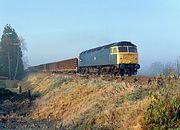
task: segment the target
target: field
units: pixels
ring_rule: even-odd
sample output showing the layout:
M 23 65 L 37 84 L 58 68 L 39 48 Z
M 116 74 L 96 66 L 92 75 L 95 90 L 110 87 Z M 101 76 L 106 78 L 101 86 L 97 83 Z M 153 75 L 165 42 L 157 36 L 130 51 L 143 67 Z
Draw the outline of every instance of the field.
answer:
M 94 76 L 89 76 L 73 75 L 63 74 L 31 73 L 21 83 L 23 92 L 24 91 L 30 90 L 32 94 L 31 100 L 26 100 L 20 105 L 25 105 L 22 114 L 15 114 L 13 119 L 15 118 L 19 119 L 19 122 L 15 122 L 15 128 L 24 129 L 28 128 L 35 129 L 106 129 L 126 130 L 130 129 L 141 130 L 159 128 L 159 129 L 170 128 L 179 128 L 179 117 L 166 127 L 162 122 L 159 126 L 157 121 L 154 120 L 160 119 L 156 115 L 151 117 L 149 114 L 153 115 L 154 109 L 163 107 L 166 114 L 166 108 L 171 109 L 171 103 L 168 108 L 166 101 L 171 101 L 173 99 L 175 105 L 172 107 L 172 111 L 179 112 L 180 110 L 179 104 L 180 86 L 180 80 L 175 77 L 168 78 L 162 77 L 126 77 Z M 157 115 L 164 121 L 164 115 L 156 110 Z M 7 119 L 11 122 L 10 118 L 14 114 L 10 114 L 11 116 Z M 3 125 L 11 124 L 7 121 Z M 168 122 L 170 119 L 167 114 Z M 148 110 L 152 110 L 150 114 Z M 175 116 L 179 116 L 178 112 Z M 162 103 L 159 105 L 159 101 Z M 152 104 L 156 102 L 156 105 Z

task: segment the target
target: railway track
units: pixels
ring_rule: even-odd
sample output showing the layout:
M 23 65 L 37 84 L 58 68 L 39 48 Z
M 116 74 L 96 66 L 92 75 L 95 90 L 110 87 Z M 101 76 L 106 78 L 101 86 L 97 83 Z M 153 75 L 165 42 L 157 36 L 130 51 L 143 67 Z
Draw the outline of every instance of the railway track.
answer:
M 132 83 L 145 84 L 150 84 L 154 81 L 163 80 L 163 79 L 158 77 L 142 76 L 117 76 L 101 75 L 78 75 L 79 77 L 88 79 L 91 78 L 101 78 L 102 80 L 111 81 L 126 82 Z
M 81 75 L 83 74 L 66 73 L 55 73 L 55 74 L 67 76 L 70 76 L 78 80 L 79 78 L 84 79 L 88 79 L 97 78 L 97 79 L 99 78 L 106 81 L 110 81 L 125 82 L 132 83 L 143 84 L 147 84 L 147 85 L 152 83 L 153 82 L 159 82 L 157 83 L 163 82 L 164 79 L 160 77 L 144 76 L 119 76 L 103 75 L 95 75 L 85 74 Z M 50 74 L 52 74 L 51 72 Z

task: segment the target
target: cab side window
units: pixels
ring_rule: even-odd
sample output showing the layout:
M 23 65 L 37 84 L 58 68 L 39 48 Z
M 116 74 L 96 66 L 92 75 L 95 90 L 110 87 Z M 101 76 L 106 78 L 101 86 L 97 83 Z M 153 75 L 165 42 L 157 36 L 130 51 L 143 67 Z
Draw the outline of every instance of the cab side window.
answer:
M 111 48 L 111 53 L 117 53 L 117 48 Z

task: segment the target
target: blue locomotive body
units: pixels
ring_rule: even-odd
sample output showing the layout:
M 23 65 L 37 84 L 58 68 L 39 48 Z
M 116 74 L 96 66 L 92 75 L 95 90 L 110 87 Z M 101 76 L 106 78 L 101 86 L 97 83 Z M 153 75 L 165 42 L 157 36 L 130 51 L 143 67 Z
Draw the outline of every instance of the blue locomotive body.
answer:
M 104 48 L 99 48 L 95 50 L 91 50 L 80 53 L 79 58 L 79 67 L 84 67 L 89 66 L 89 67 L 93 66 L 97 66 L 112 65 L 117 64 L 117 55 L 110 55 L 110 48 L 108 47 L 102 47 Z
M 79 56 L 78 68 L 79 72 L 80 73 L 84 74 L 85 73 L 106 74 L 118 74 L 122 75 L 126 74 L 130 75 L 135 74 L 137 73 L 137 69 L 141 68 L 140 67 L 138 63 L 138 56 L 137 49 L 136 45 L 135 45 L 130 42 L 126 41 L 121 41 L 123 42 L 118 42 L 103 46 L 88 50 L 85 51 L 80 53 Z

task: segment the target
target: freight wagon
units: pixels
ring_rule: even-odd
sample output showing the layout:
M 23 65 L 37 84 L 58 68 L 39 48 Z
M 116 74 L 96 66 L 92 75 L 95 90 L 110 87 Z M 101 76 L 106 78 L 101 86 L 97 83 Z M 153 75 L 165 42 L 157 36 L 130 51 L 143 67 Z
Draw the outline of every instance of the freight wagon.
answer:
M 72 72 L 76 73 L 78 68 L 78 59 L 76 58 L 72 58 L 74 59 L 70 59 L 57 62 L 50 63 L 46 64 L 45 69 L 46 71 L 57 72 Z
M 76 73 L 78 68 L 78 60 L 77 58 L 74 58 L 66 60 L 55 62 L 49 63 L 36 66 L 30 67 L 29 66 L 28 71 L 33 72 L 38 72 L 36 71 L 43 72 L 63 72 L 72 73 Z

